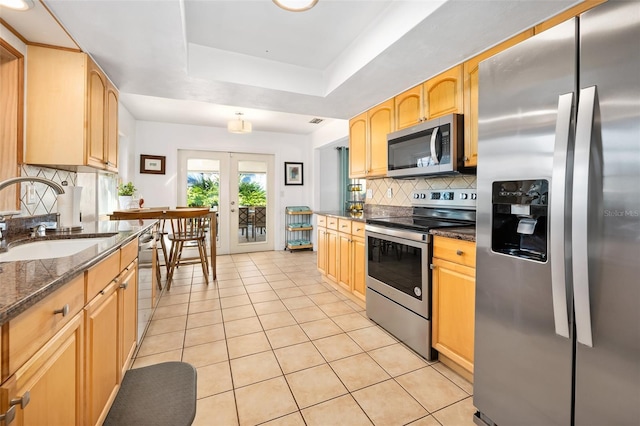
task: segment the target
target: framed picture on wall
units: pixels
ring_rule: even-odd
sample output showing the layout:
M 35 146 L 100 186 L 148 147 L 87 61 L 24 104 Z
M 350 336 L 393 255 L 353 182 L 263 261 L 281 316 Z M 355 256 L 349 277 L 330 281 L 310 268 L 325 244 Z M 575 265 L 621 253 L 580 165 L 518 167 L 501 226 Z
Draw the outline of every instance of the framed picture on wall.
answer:
M 285 162 L 285 185 L 303 185 L 303 163 L 289 162 Z
M 165 166 L 166 156 L 142 155 L 140 157 L 140 173 L 155 174 L 165 174 Z

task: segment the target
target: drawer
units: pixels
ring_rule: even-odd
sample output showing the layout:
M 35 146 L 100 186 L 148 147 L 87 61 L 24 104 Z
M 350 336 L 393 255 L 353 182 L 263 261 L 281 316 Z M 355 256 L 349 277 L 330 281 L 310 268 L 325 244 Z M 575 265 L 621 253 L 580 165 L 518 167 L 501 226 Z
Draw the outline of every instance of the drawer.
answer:
M 326 227 L 329 229 L 338 230 L 338 218 L 333 217 L 329 216 L 328 218 L 327 216 L 327 221 Z
M 327 218 L 326 216 L 318 215 L 317 216 L 317 226 L 326 227 Z
M 446 260 L 466 266 L 475 268 L 476 262 L 476 246 L 475 242 L 466 241 L 438 236 L 434 236 L 433 243 L 433 256 L 440 259 Z
M 84 307 L 84 274 L 80 274 L 69 282 L 46 297 L 10 321 L 8 325 L 9 329 L 8 349 L 9 355 L 9 374 L 13 373 L 22 365 L 47 342 Z M 67 310 L 66 314 L 53 312 Z
M 102 261 L 88 270 L 86 273 L 86 298 L 85 303 L 89 302 L 92 299 L 114 279 L 120 274 L 120 249 L 110 255 Z
M 120 249 L 120 262 L 119 271 L 126 267 L 138 257 L 138 240 L 137 238 L 127 244 Z
M 353 221 L 352 224 L 352 235 L 364 238 L 365 236 L 365 223 L 363 222 Z
M 350 220 L 342 219 L 338 219 L 338 231 L 341 232 L 351 234 L 352 230 L 352 221 Z

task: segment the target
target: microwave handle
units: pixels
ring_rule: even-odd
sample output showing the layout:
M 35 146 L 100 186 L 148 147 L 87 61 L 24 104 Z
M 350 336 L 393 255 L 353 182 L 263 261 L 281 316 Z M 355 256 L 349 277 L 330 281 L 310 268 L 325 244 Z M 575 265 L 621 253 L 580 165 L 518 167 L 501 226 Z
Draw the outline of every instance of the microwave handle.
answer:
M 435 165 L 439 164 L 439 160 L 436 149 L 437 137 L 438 132 L 439 128 L 435 127 L 432 133 L 430 142 L 431 156 L 434 165 Z

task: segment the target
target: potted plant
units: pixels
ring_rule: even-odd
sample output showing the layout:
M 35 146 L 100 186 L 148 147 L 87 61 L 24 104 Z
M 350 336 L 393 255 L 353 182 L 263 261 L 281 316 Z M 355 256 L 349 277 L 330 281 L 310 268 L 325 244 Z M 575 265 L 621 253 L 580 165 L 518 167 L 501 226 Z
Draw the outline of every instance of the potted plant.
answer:
M 118 192 L 119 206 L 121 210 L 129 209 L 132 203 L 133 195 L 135 193 L 136 189 L 132 182 L 125 183 L 121 183 L 118 187 Z

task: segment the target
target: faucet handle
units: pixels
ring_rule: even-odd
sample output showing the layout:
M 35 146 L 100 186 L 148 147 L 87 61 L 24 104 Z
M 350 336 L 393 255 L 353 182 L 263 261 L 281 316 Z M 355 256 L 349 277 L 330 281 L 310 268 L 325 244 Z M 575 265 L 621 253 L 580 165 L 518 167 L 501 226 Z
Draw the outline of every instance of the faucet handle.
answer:
M 45 236 L 46 234 L 46 228 L 45 224 L 42 223 L 32 228 L 32 232 L 31 236 L 33 237 L 38 236 Z

